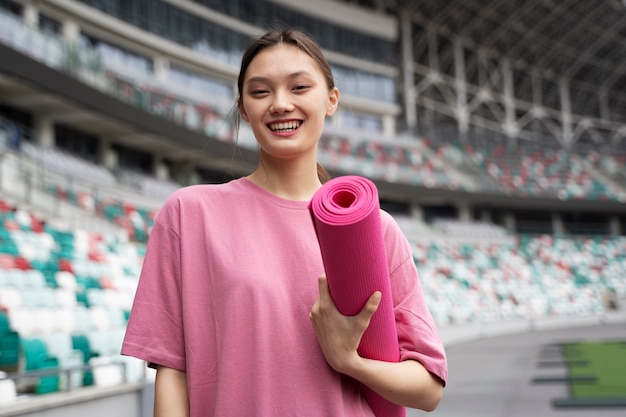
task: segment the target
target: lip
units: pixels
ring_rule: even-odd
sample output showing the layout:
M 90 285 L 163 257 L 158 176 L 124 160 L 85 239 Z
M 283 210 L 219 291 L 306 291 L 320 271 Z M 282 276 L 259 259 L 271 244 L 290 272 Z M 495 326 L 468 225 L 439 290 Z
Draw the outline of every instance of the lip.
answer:
M 288 137 L 298 132 L 304 123 L 302 119 L 297 119 L 291 118 L 289 119 L 281 119 L 273 120 L 265 124 L 269 131 L 274 135 L 282 137 Z M 277 126 L 279 128 L 287 129 L 285 130 L 276 130 Z

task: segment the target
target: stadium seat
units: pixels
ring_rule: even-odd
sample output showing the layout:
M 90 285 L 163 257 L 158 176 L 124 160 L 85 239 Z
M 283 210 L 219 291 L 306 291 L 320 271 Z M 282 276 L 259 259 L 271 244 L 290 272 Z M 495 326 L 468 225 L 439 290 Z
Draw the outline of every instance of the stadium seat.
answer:
M 46 345 L 42 339 L 33 337 L 30 337 L 21 339 L 21 349 L 24 360 L 24 371 L 31 371 L 39 369 L 42 363 L 48 356 Z
M 17 332 L 9 328 L 9 329 L 0 330 L 0 369 L 9 372 L 14 372 L 18 370 L 20 347 L 20 337 Z
M 4 405 L 12 403 L 16 401 L 17 397 L 17 393 L 16 386 L 14 381 L 10 379 L 4 379 L 8 376 L 6 372 L 0 371 L 0 405 Z
M 14 309 L 22 306 L 22 297 L 20 292 L 17 288 L 5 286 L 1 288 L 0 295 L 0 307 L 1 307 L 10 311 Z
M 61 332 L 56 332 L 45 336 L 44 338 L 49 354 L 57 358 L 61 369 L 74 368 L 83 366 L 85 362 L 82 351 L 75 349 L 72 344 L 72 339 L 69 333 Z M 69 381 L 66 372 L 60 374 L 60 384 L 62 389 L 78 387 L 83 385 L 84 370 L 74 370 L 70 372 Z
M 55 273 L 55 278 L 57 283 L 60 288 L 66 289 L 70 291 L 76 291 L 77 284 L 75 275 L 71 272 L 61 270 L 56 272 Z
M 36 316 L 35 309 L 27 306 L 20 306 L 9 309 L 9 317 L 15 331 L 19 332 L 23 336 L 30 336 L 36 333 L 37 328 L 40 324 L 36 322 Z
M 85 375 L 85 371 L 83 370 L 75 369 L 70 371 L 69 378 L 67 372 L 63 372 L 60 376 L 60 384 L 63 389 L 74 389 L 83 386 Z M 82 352 L 76 350 L 72 350 L 58 356 L 59 366 L 61 369 L 76 368 L 84 366 L 84 360 Z
M 11 326 L 9 318 L 6 312 L 4 311 L 0 311 L 0 334 L 5 331 L 10 330 L 11 330 Z
M 141 381 L 148 376 L 146 374 L 147 369 L 145 361 L 140 360 L 136 358 L 128 356 L 119 356 L 117 359 L 124 363 L 125 367 L 125 378 L 127 382 L 132 383 L 136 383 Z
M 59 367 L 58 359 L 48 354 L 47 348 L 45 343 L 41 338 L 33 337 L 21 339 L 21 350 L 24 361 L 24 371 L 38 371 L 57 368 Z M 36 393 L 41 394 L 59 391 L 59 374 L 55 375 L 36 377 L 24 381 L 28 388 L 33 388 Z
M 109 357 L 96 357 L 89 360 L 89 365 L 93 366 L 94 383 L 96 386 L 103 387 L 113 386 L 121 384 L 124 380 L 124 376 L 122 372 L 122 366 L 116 361 Z
M 60 390 L 60 386 L 61 378 L 60 373 L 52 375 L 39 377 L 34 391 L 38 394 L 44 394 L 49 393 L 56 392 Z M 42 361 L 40 365 L 39 370 L 60 369 L 59 362 L 57 358 L 48 356 Z
M 93 351 L 91 347 L 90 342 L 86 335 L 81 333 L 82 334 L 72 334 L 71 337 L 73 350 L 74 349 L 81 351 L 83 356 L 84 364 L 89 364 L 90 360 L 98 356 L 97 352 Z M 85 371 L 83 379 L 83 385 L 88 386 L 93 385 L 94 381 L 94 376 L 92 371 Z
M 89 312 L 91 325 L 92 329 L 102 330 L 106 330 L 110 328 L 110 316 L 108 310 L 104 307 L 98 306 L 94 306 L 89 308 Z

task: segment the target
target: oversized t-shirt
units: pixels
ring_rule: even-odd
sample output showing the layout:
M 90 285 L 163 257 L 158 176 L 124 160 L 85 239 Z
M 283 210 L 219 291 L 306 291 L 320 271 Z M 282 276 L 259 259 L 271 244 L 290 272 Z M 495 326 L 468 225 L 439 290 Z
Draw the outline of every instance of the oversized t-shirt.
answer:
M 318 296 L 318 277 L 325 272 L 308 202 L 287 200 L 267 192 L 244 177 L 225 184 L 188 186 L 173 193 L 159 212 L 150 235 L 146 254 L 121 353 L 186 372 L 191 417 L 225 416 L 372 417 L 372 412 L 361 394 L 358 382 L 336 372 L 327 364 L 317 341 L 309 313 Z M 401 358 L 417 360 L 445 382 L 447 378 L 447 365 L 443 346 L 424 299 L 409 243 L 389 214 L 381 212 Z

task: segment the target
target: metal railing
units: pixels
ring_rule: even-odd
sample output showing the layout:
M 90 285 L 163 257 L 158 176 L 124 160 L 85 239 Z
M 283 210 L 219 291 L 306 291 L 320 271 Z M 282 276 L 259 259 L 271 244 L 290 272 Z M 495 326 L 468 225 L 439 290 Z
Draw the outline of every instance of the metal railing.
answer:
M 17 383 L 22 380 L 35 380 L 46 377 L 55 376 L 59 376 L 59 391 L 62 392 L 68 392 L 78 388 L 81 388 L 85 385 L 75 386 L 72 383 L 72 375 L 76 373 L 84 374 L 86 372 L 93 371 L 97 368 L 103 367 L 118 366 L 120 369 L 120 383 L 128 383 L 127 370 L 127 364 L 122 361 L 111 361 L 106 363 L 96 364 L 88 364 L 80 366 L 63 367 L 65 366 L 47 368 L 38 370 L 0 374 L 0 381 L 5 380 L 11 380 Z

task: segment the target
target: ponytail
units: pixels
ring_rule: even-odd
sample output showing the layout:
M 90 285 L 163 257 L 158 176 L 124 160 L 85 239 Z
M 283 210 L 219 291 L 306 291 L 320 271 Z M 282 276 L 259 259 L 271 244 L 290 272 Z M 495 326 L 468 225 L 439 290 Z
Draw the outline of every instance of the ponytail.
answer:
M 317 164 L 317 171 L 318 177 L 322 183 L 324 183 L 330 180 L 331 178 L 329 174 L 323 166 L 318 163 Z

